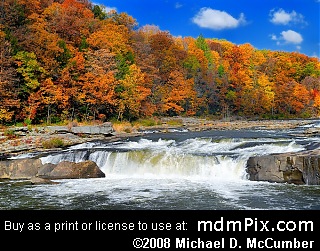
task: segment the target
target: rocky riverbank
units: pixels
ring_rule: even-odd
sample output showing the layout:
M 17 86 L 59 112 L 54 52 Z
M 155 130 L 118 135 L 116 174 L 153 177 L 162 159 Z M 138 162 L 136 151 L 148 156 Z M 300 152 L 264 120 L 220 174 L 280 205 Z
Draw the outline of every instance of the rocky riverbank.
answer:
M 105 123 L 100 125 L 82 126 L 53 126 L 11 127 L 0 130 L 0 160 L 3 159 L 24 153 L 28 153 L 46 151 L 56 150 L 78 144 L 88 142 L 94 140 L 113 139 L 115 131 L 114 130 L 111 123 Z M 61 143 L 59 144 L 54 144 L 54 141 Z
M 270 129 L 293 129 L 297 127 L 305 126 L 306 129 L 302 132 L 303 136 L 310 136 L 320 135 L 320 131 L 318 127 L 309 128 L 307 125 L 315 121 L 307 120 L 278 120 L 274 121 L 266 120 L 244 121 L 221 121 L 178 117 L 174 122 L 172 118 L 163 118 L 160 124 L 146 127 L 142 126 L 136 126 L 116 127 L 111 123 L 106 123 L 98 125 L 84 126 L 63 126 L 31 127 L 18 127 L 6 128 L 7 131 L 11 129 L 11 134 L 6 134 L 4 130 L 0 134 L 0 178 L 9 179 L 31 179 L 31 183 L 42 183 L 52 179 L 65 178 L 82 178 L 103 177 L 103 173 L 99 173 L 99 169 L 95 163 L 81 163 L 77 164 L 69 162 L 61 163 L 57 165 L 43 165 L 38 163 L 40 159 L 21 159 L 11 160 L 11 157 L 25 153 L 58 151 L 70 146 L 91 141 L 101 140 L 114 141 L 120 140 L 124 137 L 131 137 L 147 133 L 156 132 L 169 133 L 174 130 L 193 131 L 215 130 Z M 251 157 L 248 161 L 246 169 L 250 180 L 255 181 L 284 182 L 297 184 L 320 185 L 320 149 L 316 145 L 314 149 L 303 152 Z M 61 144 L 56 146 L 52 145 L 48 148 L 49 144 L 45 142 L 54 142 L 58 139 Z
M 173 118 L 162 118 L 159 124 L 152 126 L 134 126 L 128 125 L 119 129 L 109 122 L 97 125 L 83 126 L 78 125 L 60 126 L 51 126 L 13 127 L 0 129 L 0 160 L 12 156 L 25 153 L 44 151 L 56 150 L 78 144 L 98 140 L 106 140 L 115 141 L 124 137 L 131 137 L 137 135 L 142 135 L 148 131 L 165 133 L 175 129 L 180 130 L 194 131 L 215 130 L 230 130 L 253 129 L 290 129 L 310 124 L 311 120 L 238 120 L 230 121 L 202 119 L 190 117 L 175 117 Z M 304 134 L 309 136 L 320 134 L 320 128 L 305 129 Z M 44 143 L 49 142 L 55 139 L 59 139 L 62 145 L 56 146 L 49 146 Z

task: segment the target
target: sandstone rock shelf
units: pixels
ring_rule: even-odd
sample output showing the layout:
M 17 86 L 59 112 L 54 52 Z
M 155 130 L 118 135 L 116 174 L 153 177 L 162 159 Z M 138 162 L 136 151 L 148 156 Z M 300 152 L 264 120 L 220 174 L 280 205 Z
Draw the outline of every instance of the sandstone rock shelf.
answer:
M 33 179 L 34 182 L 40 179 L 75 178 L 102 177 L 104 174 L 99 172 L 94 162 L 90 164 L 86 163 L 77 164 L 73 163 L 62 163 L 54 166 L 42 165 L 39 159 L 29 158 L 30 159 L 12 160 L 7 158 L 24 153 L 29 153 L 53 151 L 58 151 L 62 149 L 44 149 L 41 143 L 45 140 L 55 137 L 63 139 L 65 143 L 65 147 L 91 141 L 102 140 L 116 141 L 124 137 L 131 137 L 143 134 L 143 130 L 156 130 L 160 132 L 168 132 L 168 129 L 180 128 L 189 131 L 215 130 L 268 129 L 287 129 L 299 127 L 310 124 L 310 120 L 261 120 L 249 121 L 245 120 L 227 121 L 222 121 L 192 118 L 183 118 L 179 117 L 180 126 L 169 126 L 167 122 L 173 118 L 166 118 L 162 119 L 162 125 L 144 128 L 132 128 L 129 133 L 115 131 L 111 123 L 105 123 L 101 125 L 89 126 L 78 126 L 74 127 L 60 126 L 39 127 L 29 130 L 25 127 L 19 128 L 13 128 L 18 136 L 18 138 L 9 140 L 2 140 L 0 144 L 0 179 Z M 298 184 L 319 185 L 319 165 L 320 152 L 317 147 L 311 151 L 307 151 L 296 153 L 276 154 L 265 156 L 256 156 L 249 158 L 246 168 L 247 173 L 250 180 L 255 181 L 284 182 Z M 319 128 L 307 129 L 303 134 L 308 137 L 312 137 L 320 134 Z M 82 174 L 76 176 L 74 172 L 69 170 L 82 170 Z M 52 170 L 44 175 L 43 170 Z M 58 170 L 60 170 L 60 175 L 53 175 Z M 28 167 L 29 170 L 24 170 L 22 166 Z M 71 172 L 62 174 L 66 169 Z M 90 174 L 86 176 L 89 171 Z
M 247 171 L 250 180 L 255 181 L 263 181 L 274 182 L 299 184 L 312 185 L 320 185 L 320 149 L 315 149 L 315 150 L 292 153 L 273 154 L 271 155 L 250 157 L 247 163 L 246 171 Z

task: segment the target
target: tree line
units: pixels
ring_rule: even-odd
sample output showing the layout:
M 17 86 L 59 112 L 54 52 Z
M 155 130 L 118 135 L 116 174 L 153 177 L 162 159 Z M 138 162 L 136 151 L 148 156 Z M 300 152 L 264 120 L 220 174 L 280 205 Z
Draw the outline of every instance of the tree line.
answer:
M 135 18 L 127 14 L 114 11 L 107 12 L 104 6 L 96 5 L 86 0 L 6 0 L 0 2 L 0 124 L 11 124 L 19 122 L 38 123 L 52 123 L 74 120 L 82 121 L 99 120 L 104 121 L 113 119 L 130 121 L 151 116 L 202 116 L 213 115 L 221 117 L 235 116 L 268 118 L 311 117 L 320 115 L 320 66 L 319 59 L 296 52 L 258 50 L 248 43 L 237 45 L 223 39 L 205 38 L 200 34 L 197 38 L 189 37 L 174 37 L 167 31 L 163 31 L 154 25 L 146 25 L 139 28 Z

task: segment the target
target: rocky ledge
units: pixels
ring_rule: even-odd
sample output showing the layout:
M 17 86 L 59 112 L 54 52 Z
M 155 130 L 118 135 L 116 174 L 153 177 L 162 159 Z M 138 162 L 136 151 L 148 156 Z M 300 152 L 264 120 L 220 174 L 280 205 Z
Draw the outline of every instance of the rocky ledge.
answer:
M 140 132 L 124 133 L 115 132 L 111 123 L 108 122 L 101 125 L 73 127 L 59 126 L 39 127 L 30 131 L 26 128 L 14 128 L 16 134 L 20 136 L 16 139 L 1 142 L 1 132 L 0 135 L 0 179 L 26 179 L 30 180 L 32 184 L 43 183 L 51 183 L 53 179 L 76 178 L 94 178 L 105 177 L 103 173 L 94 162 L 89 161 L 80 163 L 64 162 L 56 164 L 42 164 L 40 159 L 35 158 L 19 159 L 10 159 L 10 157 L 24 153 L 49 151 L 44 149 L 41 143 L 45 140 L 58 137 L 64 140 L 65 147 L 94 140 L 106 140 L 115 141 L 122 137 L 132 136 L 141 134 Z M 320 185 L 320 147 L 314 150 L 295 153 L 276 154 L 265 156 L 257 156 L 249 158 L 247 162 L 246 170 L 248 174 L 249 180 L 313 185 Z M 292 128 L 306 125 L 311 122 L 307 120 L 275 121 L 210 121 L 202 119 L 188 118 L 180 118 L 182 123 L 180 127 L 189 131 L 214 130 L 231 130 L 265 128 L 263 129 Z M 162 126 L 142 128 L 142 131 L 148 129 L 159 130 L 164 132 L 168 131 L 169 128 L 164 119 Z M 311 136 L 320 135 L 320 128 L 313 128 L 305 131 L 304 136 Z
M 129 132 L 114 130 L 112 122 L 106 122 L 102 124 L 87 126 L 72 125 L 66 126 L 42 126 L 29 128 L 27 127 L 12 127 L 6 129 L 12 132 L 16 137 L 9 139 L 5 135 L 5 130 L 0 128 L 0 161 L 20 154 L 34 152 L 49 151 L 43 147 L 43 142 L 56 138 L 61 139 L 64 143 L 64 147 L 68 147 L 74 145 L 91 141 L 102 140 L 106 140 L 115 141 L 123 137 L 129 137 L 144 134 L 144 131 L 164 132 L 165 133 L 174 130 L 200 131 L 209 130 L 230 130 L 253 129 L 288 129 L 306 125 L 311 122 L 307 120 L 254 120 L 236 120 L 232 121 L 216 120 L 210 120 L 191 117 L 177 117 L 173 118 L 162 118 L 160 125 L 144 127 L 142 126 L 138 128 L 133 127 L 124 129 Z M 305 136 L 313 136 L 320 135 L 320 128 L 316 128 L 311 131 L 311 129 L 305 131 Z M 176 120 L 180 125 L 171 126 L 168 121 Z
M 320 185 L 320 149 L 309 150 L 296 153 L 284 153 L 250 157 L 247 162 L 246 170 L 249 180 L 254 181 L 261 181 L 281 183 L 290 183 L 298 185 Z M 0 161 L 0 179 L 21 179 L 30 180 L 31 184 L 56 183 L 51 180 L 64 179 L 95 178 L 101 178 L 106 176 L 99 168 L 95 162 L 91 161 L 86 161 L 77 163 L 66 161 L 61 162 L 57 164 L 42 163 L 40 158 L 27 158 L 23 159 L 13 159 Z
M 291 183 L 301 185 L 301 184 L 310 185 L 320 185 L 320 149 L 315 149 L 315 150 L 292 153 L 273 154 L 271 155 L 250 157 L 247 162 L 246 170 L 249 176 L 249 180 L 256 181 L 264 181 L 282 183 Z
M 19 179 L 30 180 L 31 184 L 48 183 L 55 183 L 51 180 L 64 179 L 69 179 L 92 178 L 98 178 L 105 177 L 105 175 L 93 161 L 86 161 L 78 163 L 64 161 L 57 164 L 43 164 L 39 158 L 27 158 L 25 159 L 20 159 L 0 161 L 0 179 Z
M 26 127 L 12 127 L 5 129 L 15 135 L 12 138 L 5 136 L 5 130 L 0 130 L 0 161 L 11 157 L 25 153 L 46 151 L 51 150 L 57 150 L 55 149 L 48 149 L 43 146 L 43 143 L 52 139 L 60 139 L 66 147 L 95 140 L 113 139 L 115 136 L 115 132 L 110 121 L 102 124 L 89 126 L 54 126 L 34 127 L 30 128 Z

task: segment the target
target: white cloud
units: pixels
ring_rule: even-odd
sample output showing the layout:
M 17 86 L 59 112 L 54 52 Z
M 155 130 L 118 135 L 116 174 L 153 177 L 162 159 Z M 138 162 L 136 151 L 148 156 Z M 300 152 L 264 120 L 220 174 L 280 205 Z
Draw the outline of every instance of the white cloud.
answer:
M 272 40 L 273 40 L 277 41 L 278 39 L 276 35 L 272 34 L 273 35 L 270 35 Z
M 175 8 L 178 9 L 182 7 L 183 5 L 178 2 L 175 4 Z
M 299 44 L 301 44 L 303 40 L 303 39 L 302 35 L 296 32 L 291 30 L 286 30 L 288 31 L 283 31 L 281 32 L 282 38 L 286 43 Z
M 226 12 L 209 8 L 201 8 L 199 12 L 193 17 L 192 21 L 199 26 L 203 28 L 207 28 L 215 30 L 220 30 L 227 29 L 236 28 L 240 25 L 246 23 L 245 18 L 243 13 L 241 13 L 239 19 L 236 19 Z
M 117 8 L 115 7 L 110 7 L 106 6 L 105 9 L 106 14 L 107 13 L 111 11 L 116 11 L 117 13 Z
M 301 46 L 299 45 L 303 42 L 303 38 L 302 35 L 296 32 L 291 30 L 286 30 L 288 31 L 283 31 L 281 32 L 279 37 L 273 34 L 270 35 L 271 40 L 276 41 L 276 43 L 278 46 L 290 44 L 296 45 L 295 47 L 298 51 L 301 50 Z
M 92 2 L 93 5 L 97 5 L 103 8 L 103 10 L 107 13 L 113 10 L 116 11 L 117 11 L 117 8 L 116 7 L 112 7 L 106 6 L 105 5 L 98 2 Z
M 282 9 L 280 9 L 276 11 L 275 10 L 271 10 L 270 13 L 271 18 L 270 20 L 273 24 L 280 25 L 287 25 L 291 23 L 299 23 L 306 24 L 305 20 L 303 15 L 293 11 L 291 13 L 287 12 Z
M 302 43 L 303 39 L 302 35 L 292 30 L 286 30 L 288 31 L 283 31 L 281 32 L 279 37 L 273 34 L 270 35 L 272 41 L 277 41 L 277 44 L 280 45 L 281 43 L 282 42 L 286 44 L 294 44 L 298 45 Z

